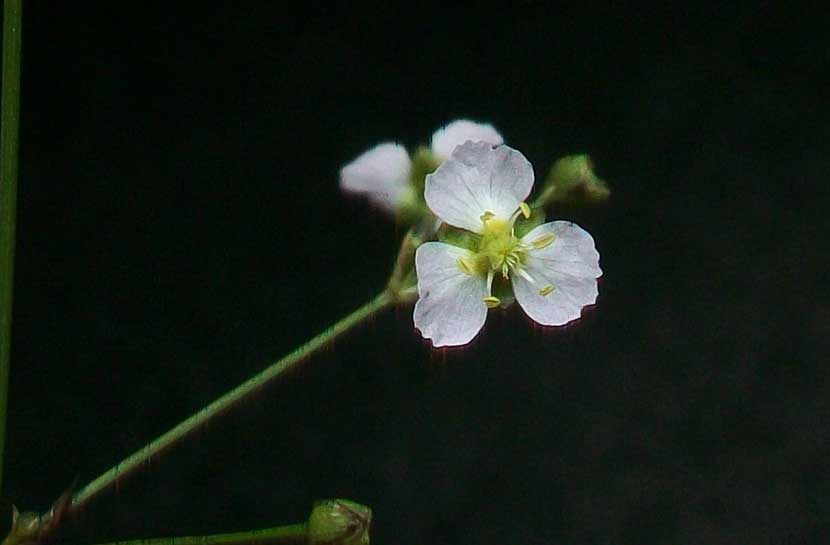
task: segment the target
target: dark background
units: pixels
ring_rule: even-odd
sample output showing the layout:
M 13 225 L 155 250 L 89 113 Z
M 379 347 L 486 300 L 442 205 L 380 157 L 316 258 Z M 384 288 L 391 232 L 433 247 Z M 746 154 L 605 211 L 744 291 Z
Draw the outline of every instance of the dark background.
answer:
M 598 304 L 578 324 L 554 331 L 532 326 L 518 308 L 491 314 L 482 335 L 462 350 L 432 351 L 412 327 L 410 306 L 388 311 L 163 457 L 88 508 L 63 534 L 65 542 L 83 545 L 116 539 L 232 531 L 302 521 L 315 498 L 348 497 L 374 507 L 374 544 L 818 543 L 830 533 L 828 302 L 825 271 L 830 116 L 826 83 L 830 46 L 826 10 L 783 3 L 647 10 L 632 6 L 563 8 L 536 2 L 507 3 L 501 8 L 400 5 L 274 8 L 264 3 L 206 3 L 198 8 L 114 3 L 29 2 L 25 8 L 22 128 L 13 360 L 4 496 L 24 509 L 45 509 L 75 478 L 80 485 L 380 291 L 403 231 L 359 199 L 346 199 L 337 188 L 338 168 L 376 143 L 392 139 L 414 147 L 441 125 L 462 116 L 491 123 L 534 164 L 539 179 L 558 156 L 587 151 L 614 192 L 606 207 L 553 211 L 587 228 L 596 239 L 604 272 Z

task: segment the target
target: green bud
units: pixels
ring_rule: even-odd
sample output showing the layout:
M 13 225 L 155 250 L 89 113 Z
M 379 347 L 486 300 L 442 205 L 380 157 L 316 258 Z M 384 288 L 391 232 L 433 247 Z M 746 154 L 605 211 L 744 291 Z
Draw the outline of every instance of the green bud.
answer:
M 372 512 L 369 507 L 344 499 L 331 499 L 316 502 L 308 519 L 308 545 L 370 545 L 369 532 Z
M 3 545 L 30 545 L 35 544 L 39 541 L 40 535 L 43 525 L 41 520 L 41 516 L 33 512 L 25 512 L 21 513 L 13 506 L 11 530 L 3 541 Z
M 63 520 L 71 504 L 71 494 L 67 490 L 53 504 L 49 511 L 43 514 L 32 512 L 18 512 L 17 508 L 12 506 L 12 522 L 9 534 L 2 540 L 2 545 L 37 545 L 49 539 L 50 535 Z
M 417 194 L 423 196 L 425 187 L 425 180 L 426 176 L 434 172 L 441 164 L 442 160 L 429 148 L 422 146 L 416 149 L 411 158 L 412 162 L 410 170 L 410 181 Z
M 535 203 L 540 206 L 544 206 L 554 203 L 561 203 L 580 204 L 601 202 L 607 200 L 610 195 L 610 191 L 605 182 L 594 173 L 593 166 L 589 156 L 584 154 L 567 156 L 557 160 L 551 168 L 544 184 L 542 193 Z
M 396 218 L 399 223 L 405 225 L 415 225 L 421 222 L 424 218 L 431 217 L 432 215 L 424 200 L 425 177 L 435 171 L 441 163 L 441 159 L 430 149 L 422 146 L 416 149 L 411 158 L 408 193 L 397 203 Z
M 424 201 L 422 194 L 419 195 L 415 189 L 410 186 L 407 191 L 396 205 L 395 217 L 397 222 L 402 225 L 414 225 L 419 223 L 429 212 Z

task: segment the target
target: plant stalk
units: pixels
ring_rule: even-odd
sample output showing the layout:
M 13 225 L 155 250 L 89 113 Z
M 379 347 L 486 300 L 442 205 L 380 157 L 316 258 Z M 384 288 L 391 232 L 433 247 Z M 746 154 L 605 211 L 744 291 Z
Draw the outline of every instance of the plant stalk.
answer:
M 21 0 L 5 0 L 3 16 L 2 73 L 2 97 L 0 101 L 0 491 L 2 491 L 6 422 L 11 340 L 15 237 L 19 133 L 20 76 L 21 59 L 22 11 Z
M 369 302 L 337 322 L 327 329 L 248 380 L 220 397 L 125 459 L 95 479 L 77 492 L 73 497 L 70 511 L 77 511 L 100 493 L 112 487 L 122 479 L 149 462 L 155 456 L 180 441 L 270 382 L 303 362 L 310 356 L 350 329 L 382 310 L 393 302 L 393 297 L 385 290 Z
M 171 537 L 122 541 L 107 543 L 101 545 L 245 545 L 249 544 L 266 545 L 281 545 L 289 543 L 307 543 L 307 525 L 303 523 L 296 524 L 264 529 L 233 533 L 195 536 Z

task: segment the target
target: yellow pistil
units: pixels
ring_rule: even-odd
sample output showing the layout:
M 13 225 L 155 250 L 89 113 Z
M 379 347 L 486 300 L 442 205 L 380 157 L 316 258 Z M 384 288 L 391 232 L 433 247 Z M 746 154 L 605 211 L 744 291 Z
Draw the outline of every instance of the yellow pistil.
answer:
M 553 292 L 554 290 L 555 289 L 553 285 L 547 285 L 539 290 L 539 295 L 544 296 L 546 296 Z

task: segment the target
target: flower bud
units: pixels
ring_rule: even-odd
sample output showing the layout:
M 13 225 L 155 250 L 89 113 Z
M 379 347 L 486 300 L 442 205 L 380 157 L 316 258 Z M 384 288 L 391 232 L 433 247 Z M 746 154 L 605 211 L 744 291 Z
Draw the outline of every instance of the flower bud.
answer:
M 308 519 L 308 545 L 369 545 L 369 534 L 372 512 L 369 507 L 344 499 L 331 499 L 316 502 Z
M 581 204 L 606 201 L 611 194 L 605 182 L 594 173 L 592 161 L 589 156 L 584 154 L 567 156 L 557 160 L 551 168 L 544 184 L 544 189 L 536 203 L 543 206 L 555 203 Z
M 4 540 L 2 545 L 31 545 L 38 542 L 43 525 L 40 517 L 37 513 L 31 512 L 20 512 L 13 506 L 11 530 Z
M 62 521 L 71 505 L 71 495 L 69 490 L 60 496 L 46 513 L 40 514 L 29 511 L 20 513 L 16 507 L 12 505 L 12 519 L 9 534 L 2 540 L 2 545 L 36 545 L 47 540 L 49 536 Z
M 404 225 L 416 225 L 426 218 L 432 216 L 424 200 L 425 177 L 435 171 L 441 163 L 441 158 L 428 148 L 420 147 L 412 154 L 408 182 L 408 186 L 401 199 L 397 202 L 395 211 L 397 221 Z

